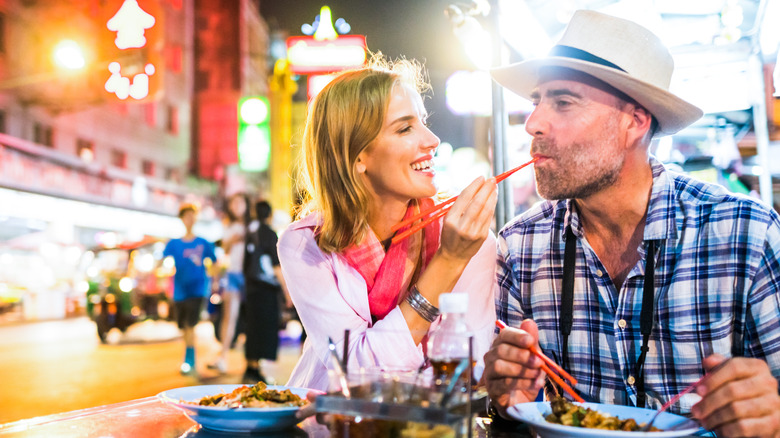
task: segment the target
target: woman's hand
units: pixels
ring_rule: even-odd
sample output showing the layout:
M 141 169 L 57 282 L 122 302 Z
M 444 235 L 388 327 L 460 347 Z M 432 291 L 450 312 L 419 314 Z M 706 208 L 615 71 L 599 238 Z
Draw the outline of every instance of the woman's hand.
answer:
M 486 179 L 479 177 L 461 192 L 444 218 L 439 253 L 443 256 L 451 259 L 468 261 L 478 251 L 488 234 L 497 202 L 497 189 L 495 178 Z

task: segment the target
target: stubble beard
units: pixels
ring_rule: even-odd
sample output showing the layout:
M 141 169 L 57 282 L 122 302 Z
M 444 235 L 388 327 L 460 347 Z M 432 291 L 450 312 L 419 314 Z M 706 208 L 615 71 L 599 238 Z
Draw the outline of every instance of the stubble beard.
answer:
M 621 151 L 614 147 L 609 146 L 617 144 L 614 135 L 615 131 L 611 125 L 604 129 L 605 135 L 592 141 L 584 143 L 575 143 L 563 150 L 553 143 L 542 140 L 535 142 L 539 152 L 543 154 L 547 151 L 558 151 L 553 159 L 557 165 L 553 168 L 535 167 L 535 173 L 538 193 L 542 197 L 549 200 L 574 199 L 585 199 L 612 185 L 616 182 L 625 162 L 625 157 Z

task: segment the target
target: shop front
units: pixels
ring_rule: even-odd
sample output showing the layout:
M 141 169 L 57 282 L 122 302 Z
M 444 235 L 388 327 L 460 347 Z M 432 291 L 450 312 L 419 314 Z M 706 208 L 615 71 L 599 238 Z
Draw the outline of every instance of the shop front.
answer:
M 216 222 L 210 194 L 202 190 L 198 192 L 166 181 L 156 181 L 116 169 L 99 166 L 7 136 L 0 138 L 0 218 L 0 323 L 7 322 L 63 318 L 87 313 L 90 277 L 99 274 L 93 267 L 97 254 L 111 248 L 131 248 L 134 242 L 161 241 L 182 235 L 184 229 L 176 216 L 179 203 L 185 200 L 199 202 L 203 207 L 201 235 L 215 237 L 219 233 L 208 224 L 219 226 Z M 133 282 L 132 288 L 140 287 L 142 282 Z

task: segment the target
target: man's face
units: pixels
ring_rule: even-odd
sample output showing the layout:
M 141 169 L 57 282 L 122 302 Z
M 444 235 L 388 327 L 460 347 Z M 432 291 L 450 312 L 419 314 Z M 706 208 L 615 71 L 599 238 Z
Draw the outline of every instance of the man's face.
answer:
M 187 230 L 191 230 L 194 225 L 197 221 L 197 213 L 192 210 L 188 210 L 182 213 L 180 218 L 182 222 Z
M 566 199 L 570 198 L 585 199 L 611 185 L 616 181 L 623 166 L 625 155 L 625 123 L 630 115 L 618 109 L 626 103 L 583 78 L 562 78 L 551 77 L 541 81 L 532 96 L 535 108 L 526 123 L 526 130 L 533 136 L 531 155 L 539 158 L 534 167 L 539 195 L 547 199 Z

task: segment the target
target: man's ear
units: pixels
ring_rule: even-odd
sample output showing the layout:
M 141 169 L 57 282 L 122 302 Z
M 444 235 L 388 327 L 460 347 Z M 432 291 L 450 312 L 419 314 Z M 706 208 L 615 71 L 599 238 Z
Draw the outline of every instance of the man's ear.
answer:
M 627 134 L 631 143 L 633 143 L 647 135 L 651 131 L 653 122 L 653 117 L 651 113 L 643 107 L 637 104 L 633 104 L 633 109 L 631 115 L 632 119 Z

